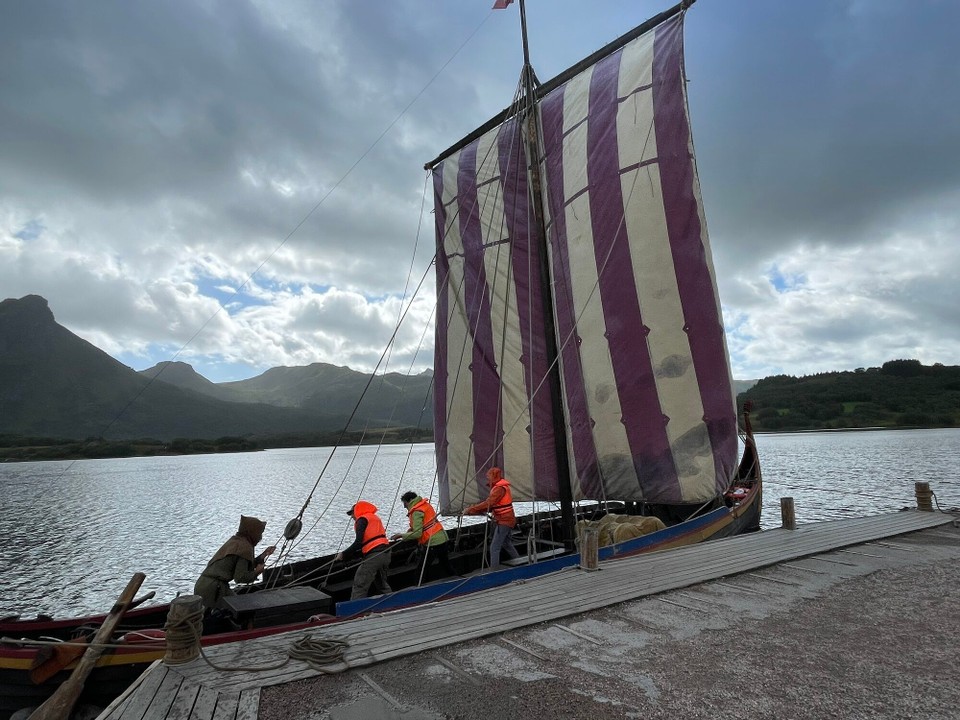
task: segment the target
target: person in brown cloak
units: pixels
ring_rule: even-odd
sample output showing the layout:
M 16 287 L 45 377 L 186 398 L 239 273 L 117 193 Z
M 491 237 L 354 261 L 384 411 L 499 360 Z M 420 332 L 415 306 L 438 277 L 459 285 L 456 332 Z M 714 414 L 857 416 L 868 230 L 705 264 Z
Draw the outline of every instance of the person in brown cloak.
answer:
M 254 517 L 241 516 L 238 532 L 233 536 L 216 552 L 195 584 L 194 593 L 202 598 L 204 607 L 208 610 L 217 607 L 224 596 L 233 594 L 230 584 L 231 580 L 238 583 L 251 583 L 263 572 L 265 560 L 275 551 L 275 546 L 269 546 L 259 555 L 254 558 L 254 548 L 261 540 L 267 523 Z

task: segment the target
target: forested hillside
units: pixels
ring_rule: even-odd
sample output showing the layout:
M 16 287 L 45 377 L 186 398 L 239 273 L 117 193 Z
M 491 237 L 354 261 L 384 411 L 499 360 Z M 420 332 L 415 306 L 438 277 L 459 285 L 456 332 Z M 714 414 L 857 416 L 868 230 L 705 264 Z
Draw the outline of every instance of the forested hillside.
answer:
M 828 429 L 878 427 L 960 427 L 960 367 L 937 364 L 925 366 L 916 360 L 894 360 L 877 367 L 799 377 L 781 375 L 764 378 L 751 388 L 738 396 L 739 404 L 749 399 L 753 404 L 752 420 L 756 431 Z

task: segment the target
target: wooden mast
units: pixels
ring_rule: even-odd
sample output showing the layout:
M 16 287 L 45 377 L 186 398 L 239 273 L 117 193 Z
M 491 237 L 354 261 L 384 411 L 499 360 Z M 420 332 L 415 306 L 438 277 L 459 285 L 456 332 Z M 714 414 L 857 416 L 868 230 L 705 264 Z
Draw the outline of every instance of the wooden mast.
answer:
M 529 181 L 528 189 L 534 217 L 533 234 L 539 250 L 540 261 L 539 265 L 544 313 L 545 350 L 548 363 L 548 386 L 550 391 L 561 511 L 562 529 L 561 540 L 568 549 L 573 549 L 575 541 L 573 504 L 567 435 L 567 424 L 562 398 L 562 392 L 549 265 L 548 241 L 546 236 L 541 191 L 539 125 L 535 87 L 538 83 L 530 62 L 526 23 L 525 0 L 519 0 L 524 61 L 522 76 L 524 94 L 522 120 L 526 127 L 527 168 Z

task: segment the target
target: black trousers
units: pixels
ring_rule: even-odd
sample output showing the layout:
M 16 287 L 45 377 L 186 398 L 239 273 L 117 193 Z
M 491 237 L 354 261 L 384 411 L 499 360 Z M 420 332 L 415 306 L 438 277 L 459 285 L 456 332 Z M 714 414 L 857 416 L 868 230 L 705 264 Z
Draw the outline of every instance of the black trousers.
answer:
M 439 564 L 439 568 L 442 574 L 441 577 L 448 576 L 458 576 L 450 561 L 449 554 L 450 541 L 438 545 L 434 546 L 418 546 L 417 551 L 418 559 L 417 563 L 418 567 L 423 568 L 425 561 L 428 565 L 424 576 L 426 577 L 435 573 L 429 566 L 435 564 Z

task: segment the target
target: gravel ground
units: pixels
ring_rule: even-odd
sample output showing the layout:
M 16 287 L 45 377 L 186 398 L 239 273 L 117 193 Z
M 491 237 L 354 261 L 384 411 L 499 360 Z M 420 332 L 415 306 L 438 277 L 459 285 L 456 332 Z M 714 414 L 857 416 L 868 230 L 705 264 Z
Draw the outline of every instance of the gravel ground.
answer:
M 428 720 L 452 718 L 599 718 L 779 720 L 822 718 L 911 718 L 929 720 L 960 718 L 960 529 L 946 527 L 807 559 L 601 610 L 352 671 L 263 689 L 258 720 Z

